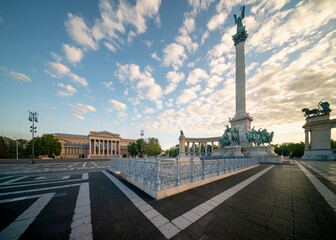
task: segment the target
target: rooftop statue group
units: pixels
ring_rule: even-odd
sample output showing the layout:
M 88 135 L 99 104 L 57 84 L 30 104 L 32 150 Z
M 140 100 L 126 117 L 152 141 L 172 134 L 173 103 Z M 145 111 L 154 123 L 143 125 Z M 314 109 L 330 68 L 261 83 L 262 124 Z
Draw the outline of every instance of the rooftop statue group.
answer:
M 255 127 L 253 127 L 251 131 L 246 133 L 246 137 L 248 141 L 249 146 L 252 146 L 254 143 L 254 146 L 258 146 L 265 145 L 265 143 L 271 143 L 273 139 L 274 134 L 273 130 L 271 133 L 267 132 L 267 129 L 265 129 L 261 130 L 261 128 L 257 131 L 256 132 Z
M 223 137 L 219 139 L 219 143 L 220 143 L 222 147 L 226 147 L 232 144 L 230 143 L 233 143 L 235 145 L 240 145 L 240 143 L 239 130 L 235 128 L 232 131 L 227 124 L 226 126 L 226 130 L 224 132 Z
M 317 109 L 313 109 L 309 110 L 308 108 L 304 108 L 303 107 L 302 112 L 304 112 L 304 116 L 307 117 L 323 115 L 328 114 L 331 112 L 330 105 L 328 102 L 324 102 L 320 101 Z

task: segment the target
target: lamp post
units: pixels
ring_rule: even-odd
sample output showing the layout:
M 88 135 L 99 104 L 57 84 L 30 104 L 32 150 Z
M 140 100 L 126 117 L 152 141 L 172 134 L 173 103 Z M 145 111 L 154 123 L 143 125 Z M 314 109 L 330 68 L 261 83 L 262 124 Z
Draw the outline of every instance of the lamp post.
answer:
M 16 142 L 16 158 L 18 161 L 18 141 L 16 137 L 14 137 L 14 138 Z
M 32 158 L 31 163 L 33 164 L 35 163 L 34 156 L 34 133 L 36 133 L 36 127 L 34 126 L 34 122 L 38 123 L 38 119 L 37 117 L 38 113 L 36 112 L 27 111 L 29 112 L 29 118 L 28 120 L 32 122 L 32 126 L 30 126 L 30 132 L 32 132 Z

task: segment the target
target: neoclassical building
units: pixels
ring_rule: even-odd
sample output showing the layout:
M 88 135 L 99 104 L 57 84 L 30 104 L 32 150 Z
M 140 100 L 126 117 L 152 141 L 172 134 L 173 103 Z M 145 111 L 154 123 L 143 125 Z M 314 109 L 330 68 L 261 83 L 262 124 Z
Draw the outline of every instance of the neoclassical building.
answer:
M 136 140 L 130 139 L 122 139 L 119 134 L 112 133 L 105 131 L 91 131 L 88 135 L 67 134 L 63 133 L 53 133 L 52 135 L 59 140 L 62 146 L 61 158 L 77 158 L 81 157 L 88 158 L 108 158 L 112 156 L 129 156 L 127 148 L 128 144 L 132 142 L 136 142 Z

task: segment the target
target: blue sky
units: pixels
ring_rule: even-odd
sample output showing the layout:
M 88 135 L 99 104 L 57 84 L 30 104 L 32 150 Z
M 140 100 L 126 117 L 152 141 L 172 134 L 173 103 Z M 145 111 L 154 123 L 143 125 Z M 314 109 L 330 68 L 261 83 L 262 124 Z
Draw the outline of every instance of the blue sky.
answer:
M 305 120 L 301 111 L 303 107 L 316 108 L 320 100 L 329 101 L 333 110 L 331 116 L 336 116 L 336 7 L 332 0 L 317 0 L 295 1 L 283 0 L 239 1 L 231 0 L 215 1 L 192 0 L 186 1 L 176 0 L 110 1 L 106 0 L 96 1 L 69 0 L 49 1 L 27 1 L 5 0 L 0 2 L 0 90 L 1 102 L 0 134 L 10 137 L 22 137 L 30 140 L 28 110 L 39 112 L 38 134 L 58 132 L 80 134 L 104 130 L 121 134 L 122 138 L 139 138 L 141 128 L 145 133 L 145 137 L 157 137 L 164 149 L 178 143 L 179 130 L 183 129 L 186 136 L 195 137 L 221 136 L 225 126 L 235 113 L 235 48 L 231 37 L 235 32 L 233 13 L 240 16 L 240 7 L 246 4 L 244 24 L 249 35 L 245 43 L 246 63 L 247 110 L 254 119 L 252 126 L 275 132 L 274 143 L 304 141 L 303 126 Z

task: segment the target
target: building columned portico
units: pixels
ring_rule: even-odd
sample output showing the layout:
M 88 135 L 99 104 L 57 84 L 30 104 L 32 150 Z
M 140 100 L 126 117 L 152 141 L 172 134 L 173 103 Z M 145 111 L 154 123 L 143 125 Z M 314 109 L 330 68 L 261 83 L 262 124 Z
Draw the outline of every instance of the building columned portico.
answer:
M 199 152 L 197 153 L 199 154 L 201 153 L 200 148 L 201 150 L 201 144 L 203 143 L 205 147 L 204 152 L 205 156 L 206 155 L 211 152 L 212 154 L 214 151 L 214 143 L 217 142 L 218 149 L 219 147 L 220 149 L 220 145 L 218 142 L 220 137 L 200 138 L 186 138 L 182 133 L 179 138 L 179 155 L 182 156 L 191 155 L 191 154 L 195 155 L 196 153 L 196 145 L 198 145 Z M 208 143 L 211 143 L 211 150 L 210 148 L 208 152 Z M 187 144 L 187 153 L 185 150 L 186 142 Z M 191 148 L 192 146 L 192 150 Z
M 82 135 L 59 133 L 55 133 L 51 135 L 58 139 L 62 146 L 61 156 L 59 157 L 66 158 L 108 158 L 114 156 L 129 156 L 127 147 L 130 142 L 136 142 L 136 140 L 130 139 L 122 139 L 119 134 L 112 133 L 105 131 L 90 131 L 89 135 Z

